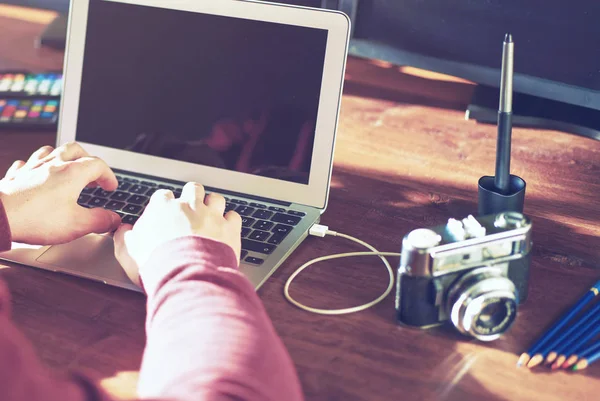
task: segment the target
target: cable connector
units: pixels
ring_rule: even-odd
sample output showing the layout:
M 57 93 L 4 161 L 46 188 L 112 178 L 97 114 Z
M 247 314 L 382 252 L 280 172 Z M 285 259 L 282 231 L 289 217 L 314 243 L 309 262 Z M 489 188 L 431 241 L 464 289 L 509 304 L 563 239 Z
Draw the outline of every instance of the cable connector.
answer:
M 309 234 L 313 236 L 321 237 L 325 237 L 328 234 L 329 228 L 328 226 L 318 224 L 314 224 L 309 230 Z

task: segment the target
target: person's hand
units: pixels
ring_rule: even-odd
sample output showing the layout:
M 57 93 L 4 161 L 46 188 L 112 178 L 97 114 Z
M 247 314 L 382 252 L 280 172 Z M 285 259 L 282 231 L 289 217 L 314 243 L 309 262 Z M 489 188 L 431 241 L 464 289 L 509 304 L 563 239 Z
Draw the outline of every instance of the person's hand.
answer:
M 238 260 L 241 252 L 241 216 L 232 210 L 224 215 L 226 203 L 222 196 L 212 193 L 206 196 L 203 185 L 193 183 L 189 183 L 184 186 L 180 198 L 176 199 L 171 191 L 165 190 L 159 190 L 154 193 L 143 214 L 133 227 L 129 225 L 123 225 L 114 233 L 115 251 L 115 256 L 131 280 L 139 285 L 139 268 L 146 263 L 155 249 L 166 242 L 181 237 L 193 235 L 211 239 L 225 244 L 232 248 Z
M 0 200 L 5 208 L 13 241 L 36 245 L 51 245 L 69 242 L 90 233 L 104 233 L 116 229 L 120 223 L 120 218 L 116 213 L 99 208 L 88 209 L 78 205 L 77 200 L 81 191 L 87 186 L 99 186 L 108 191 L 114 191 L 118 185 L 117 179 L 107 164 L 98 158 L 90 156 L 78 143 L 70 143 L 55 149 L 49 146 L 43 147 L 33 153 L 27 162 L 16 161 L 0 182 Z

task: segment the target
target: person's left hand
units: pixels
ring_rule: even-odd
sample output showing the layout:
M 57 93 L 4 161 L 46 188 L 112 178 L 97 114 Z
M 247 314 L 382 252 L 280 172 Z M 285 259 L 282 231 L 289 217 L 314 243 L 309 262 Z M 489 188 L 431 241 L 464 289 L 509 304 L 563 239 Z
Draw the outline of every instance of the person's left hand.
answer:
M 55 149 L 49 146 L 43 147 L 34 153 L 27 162 L 17 160 L 8 171 L 4 179 L 0 180 L 0 199 L 6 211 L 13 241 L 36 245 L 51 245 L 69 242 L 89 233 L 105 233 L 116 229 L 120 223 L 120 218 L 116 213 L 99 208 L 88 209 L 78 205 L 77 200 L 81 191 L 88 185 L 99 186 L 108 191 L 114 191 L 118 185 L 116 177 L 105 162 L 96 157 L 91 157 L 78 143 L 70 143 Z

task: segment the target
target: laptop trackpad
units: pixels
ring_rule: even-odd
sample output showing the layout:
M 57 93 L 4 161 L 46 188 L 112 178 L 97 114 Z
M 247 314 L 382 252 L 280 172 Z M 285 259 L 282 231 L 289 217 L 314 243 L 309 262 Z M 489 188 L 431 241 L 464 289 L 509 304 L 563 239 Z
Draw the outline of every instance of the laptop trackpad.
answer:
M 52 246 L 37 259 L 38 262 L 54 266 L 59 271 L 104 282 L 110 284 L 129 288 L 133 285 L 126 275 L 114 256 L 113 240 L 112 236 L 104 235 L 91 234 L 66 244 Z

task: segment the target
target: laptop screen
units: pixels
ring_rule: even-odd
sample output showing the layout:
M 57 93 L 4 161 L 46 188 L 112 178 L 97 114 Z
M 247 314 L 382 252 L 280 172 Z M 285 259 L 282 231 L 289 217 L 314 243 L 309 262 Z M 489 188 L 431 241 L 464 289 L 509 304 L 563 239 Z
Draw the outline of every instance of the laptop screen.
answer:
M 328 32 L 326 30 L 95 0 L 90 0 L 76 139 L 83 142 L 308 185 Z

